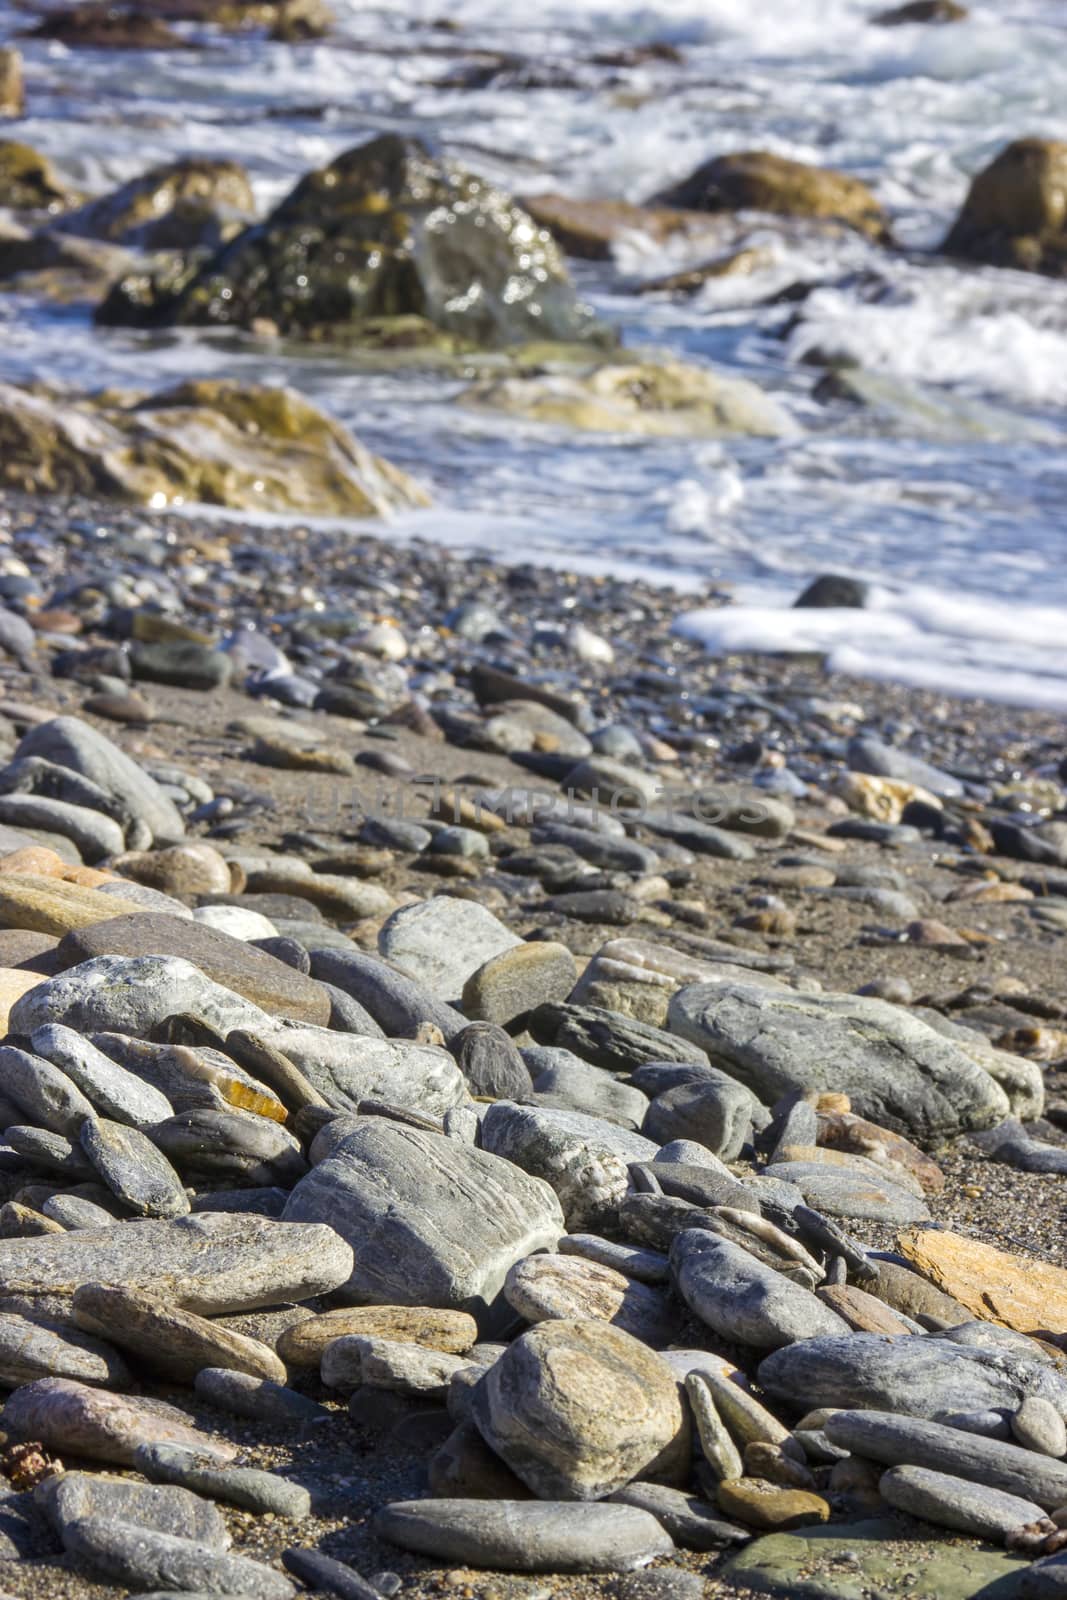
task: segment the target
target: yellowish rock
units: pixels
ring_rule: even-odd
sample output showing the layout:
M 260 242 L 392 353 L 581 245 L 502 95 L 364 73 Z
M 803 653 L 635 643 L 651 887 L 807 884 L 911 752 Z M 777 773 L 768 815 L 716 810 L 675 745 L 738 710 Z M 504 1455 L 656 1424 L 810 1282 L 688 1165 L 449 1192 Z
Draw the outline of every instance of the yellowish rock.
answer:
M 947 1231 L 913 1228 L 900 1235 L 899 1249 L 918 1271 L 980 1318 L 1029 1334 L 1067 1334 L 1067 1270 L 1033 1257 L 1006 1252 L 984 1242 Z
M 63 880 L 93 889 L 104 883 L 115 881 L 115 873 L 67 862 L 54 851 L 44 846 L 28 846 L 0 857 L 0 873 L 39 875 Z
M 278 1354 L 290 1367 L 313 1368 L 318 1366 L 323 1351 L 334 1339 L 351 1335 L 380 1338 L 459 1355 L 465 1354 L 478 1339 L 477 1323 L 468 1313 L 457 1310 L 423 1307 L 376 1305 L 342 1308 L 310 1317 L 285 1330 L 278 1342 Z
M 0 1035 L 7 1033 L 9 1012 L 19 998 L 45 980 L 41 974 L 17 969 L 0 967 Z
M 730 433 L 773 438 L 796 431 L 795 426 L 775 400 L 752 382 L 672 360 L 609 363 L 583 373 L 559 372 L 533 377 L 513 377 L 477 383 L 460 397 L 464 404 L 475 408 L 502 411 L 534 421 L 583 431 L 663 437 L 716 437 Z
M 846 771 L 839 774 L 832 786 L 832 792 L 845 801 L 852 811 L 878 822 L 894 824 L 899 822 L 906 806 L 915 800 L 942 810 L 941 800 L 920 786 L 898 780 L 857 772 Z
M 27 929 L 60 937 L 73 930 L 120 916 L 143 913 L 144 907 L 116 896 L 100 894 L 97 889 L 38 874 L 0 873 L 0 927 Z

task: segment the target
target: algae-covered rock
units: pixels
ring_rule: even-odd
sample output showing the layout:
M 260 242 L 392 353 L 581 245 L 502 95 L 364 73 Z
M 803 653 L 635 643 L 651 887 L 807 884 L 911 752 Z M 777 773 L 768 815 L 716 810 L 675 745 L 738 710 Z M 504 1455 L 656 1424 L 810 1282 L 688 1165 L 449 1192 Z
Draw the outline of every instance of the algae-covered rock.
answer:
M 689 177 L 654 198 L 657 204 L 710 212 L 745 210 L 763 211 L 794 217 L 822 218 L 847 224 L 874 239 L 883 240 L 888 236 L 887 216 L 867 185 L 852 175 L 792 160 L 764 151 L 744 151 L 715 158 L 697 168 Z
M 0 140 L 0 205 L 17 210 L 57 210 L 71 203 L 73 198 L 66 189 L 48 159 L 25 143 L 13 140 Z
M 65 216 L 60 225 L 65 232 L 149 250 L 215 247 L 222 239 L 227 223 L 248 219 L 254 212 L 254 200 L 247 173 L 234 161 L 190 158 L 152 167 L 109 194 L 92 201 Z
M 284 334 L 318 337 L 344 335 L 366 319 L 416 316 L 482 346 L 506 346 L 535 338 L 580 341 L 605 336 L 589 310 L 577 300 L 553 240 L 513 200 L 485 181 L 433 156 L 420 142 L 389 133 L 349 151 L 324 168 L 307 174 L 263 223 L 245 229 L 172 293 L 153 297 L 136 316 L 125 317 L 118 298 L 102 310 L 103 320 L 248 327 L 266 322 Z
M 187 47 L 187 42 L 162 19 L 151 11 L 133 6 L 115 6 L 107 0 L 87 0 L 87 3 L 49 11 L 33 28 L 26 30 L 25 37 L 57 40 L 69 46 L 114 49 L 171 49 Z
M 1059 276 L 1067 275 L 1067 142 L 1026 137 L 1009 144 L 974 178 L 963 206 L 942 247 L 948 253 L 987 263 Z
M 680 436 L 712 437 L 732 432 L 772 438 L 795 430 L 783 408 L 753 382 L 671 360 L 634 362 L 606 364 L 581 373 L 559 372 L 537 376 L 508 377 L 476 383 L 460 397 L 465 405 L 505 412 L 532 420 L 584 431 L 675 437 Z
M 153 504 L 199 502 L 236 508 L 316 514 L 385 515 L 397 507 L 426 504 L 424 492 L 401 471 L 367 451 L 345 429 L 290 389 L 239 385 L 225 381 L 192 381 L 147 398 L 85 397 L 72 398 L 0 385 L 0 483 L 28 492 L 89 493 L 127 501 Z

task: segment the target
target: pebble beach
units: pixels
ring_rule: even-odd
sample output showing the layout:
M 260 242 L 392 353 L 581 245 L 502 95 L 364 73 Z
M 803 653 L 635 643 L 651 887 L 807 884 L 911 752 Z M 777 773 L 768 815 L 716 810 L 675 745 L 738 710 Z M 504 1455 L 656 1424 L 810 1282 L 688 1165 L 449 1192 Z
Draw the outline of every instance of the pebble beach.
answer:
M 0 0 L 0 1600 L 298 1600 L 1063 1600 L 1067 1595 L 1067 667 L 1062 543 L 1067 154 L 1065 27 L 1053 0 L 706 4 L 596 0 L 520 18 L 494 0 L 386 0 Z

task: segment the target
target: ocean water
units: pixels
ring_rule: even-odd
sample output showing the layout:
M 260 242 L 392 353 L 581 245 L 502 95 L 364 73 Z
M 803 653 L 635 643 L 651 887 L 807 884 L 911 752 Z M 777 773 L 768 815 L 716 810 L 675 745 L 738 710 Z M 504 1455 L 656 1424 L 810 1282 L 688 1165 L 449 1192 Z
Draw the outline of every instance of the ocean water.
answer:
M 715 649 L 820 648 L 840 667 L 1016 702 L 1067 707 L 1067 282 L 950 262 L 934 253 L 976 172 L 1007 140 L 1028 134 L 1067 139 L 1067 12 L 1061 0 L 974 0 L 968 20 L 948 26 L 873 27 L 880 0 L 683 0 L 545 0 L 526 17 L 510 0 L 452 0 L 444 28 L 441 0 L 337 1 L 339 37 L 291 46 L 182 28 L 195 49 L 118 55 L 25 40 L 29 116 L 3 130 L 46 150 L 71 182 L 98 193 L 155 162 L 183 154 L 229 155 L 247 164 L 262 206 L 277 200 L 299 174 L 384 128 L 416 133 L 511 190 L 642 200 L 716 153 L 755 147 L 851 171 L 868 180 L 889 211 L 899 248 L 890 252 L 856 237 L 803 239 L 750 218 L 744 238 L 761 250 L 758 271 L 711 281 L 692 297 L 641 292 L 641 282 L 694 264 L 707 252 L 626 239 L 611 263 L 574 265 L 582 294 L 634 344 L 755 379 L 787 409 L 796 428 L 781 440 L 644 440 L 567 432 L 456 406 L 457 380 L 425 374 L 368 375 L 331 353 L 292 359 L 199 332 L 162 336 L 93 329 L 86 311 L 0 294 L 0 377 L 153 387 L 186 375 L 224 374 L 295 385 L 342 417 L 362 439 L 428 483 L 434 508 L 397 519 L 386 531 L 521 559 L 652 577 L 678 587 L 679 628 Z M 788 604 L 809 577 L 829 569 L 874 580 L 874 609 L 849 615 L 791 612 Z M 477 50 L 503 51 L 529 64 L 550 87 L 456 87 L 455 72 Z M 826 353 L 858 364 L 877 385 L 878 405 L 865 409 L 816 394 Z M 656 41 L 674 44 L 682 58 L 622 70 L 595 65 L 594 55 Z M 0 40 L 26 25 L 26 12 L 0 5 Z M 708 611 L 703 593 L 731 584 L 738 604 Z M 803 300 L 780 298 L 800 283 L 810 290 Z

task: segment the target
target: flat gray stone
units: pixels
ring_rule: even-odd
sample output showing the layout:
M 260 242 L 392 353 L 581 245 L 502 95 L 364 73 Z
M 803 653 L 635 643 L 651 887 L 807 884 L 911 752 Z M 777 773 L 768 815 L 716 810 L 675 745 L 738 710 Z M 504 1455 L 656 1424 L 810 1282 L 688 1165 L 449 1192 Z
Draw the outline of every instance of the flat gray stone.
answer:
M 29 1318 L 10 1312 L 0 1313 L 0 1385 L 13 1389 L 45 1377 L 67 1377 L 84 1383 L 120 1388 L 130 1383 L 131 1376 L 124 1360 L 110 1344 L 76 1329 L 53 1325 L 41 1319 Z
M 606 1008 L 585 1005 L 546 1003 L 531 1013 L 528 1029 L 539 1044 L 567 1049 L 583 1059 L 612 1072 L 632 1073 L 648 1062 L 669 1062 L 708 1067 L 707 1054 L 703 1048 L 673 1034 Z
M 279 1382 L 222 1366 L 209 1366 L 200 1368 L 194 1380 L 194 1391 L 216 1408 L 236 1415 L 277 1424 L 301 1425 L 320 1422 L 329 1418 L 329 1413 L 315 1401 Z
M 636 1508 L 612 1504 L 580 1505 L 558 1502 L 445 1499 L 395 1502 L 378 1511 L 373 1524 L 378 1535 L 405 1549 L 447 1563 L 523 1572 L 603 1572 L 632 1570 L 673 1551 L 673 1542 L 655 1517 Z
M 648 1097 L 639 1089 L 624 1083 L 607 1072 L 564 1049 L 532 1045 L 521 1052 L 531 1075 L 537 1104 L 580 1112 L 635 1131 L 640 1129 L 649 1105 Z
M 286 1222 L 326 1222 L 354 1247 L 356 1265 L 344 1289 L 347 1297 L 363 1303 L 422 1305 L 468 1309 L 484 1319 L 498 1300 L 510 1266 L 538 1249 L 553 1249 L 565 1226 L 558 1200 L 548 1184 L 489 1153 L 425 1131 L 370 1116 L 294 1188 L 284 1213 Z
M 106 1579 L 133 1587 L 174 1588 L 232 1595 L 255 1595 L 258 1600 L 290 1600 L 297 1590 L 290 1580 L 276 1570 L 242 1556 L 211 1551 L 195 1541 L 153 1531 L 112 1518 L 96 1516 L 72 1524 L 65 1532 L 66 1551 L 79 1566 Z
M 453 1373 L 472 1364 L 467 1358 L 417 1344 L 366 1335 L 341 1335 L 326 1345 L 321 1358 L 321 1377 L 326 1386 L 350 1392 L 361 1385 L 410 1396 L 426 1396 L 442 1400 L 446 1397 Z
M 177 843 L 184 837 L 185 829 L 181 814 L 159 785 L 106 736 L 76 717 L 62 716 L 33 727 L 23 736 L 16 750 L 16 759 L 34 755 L 68 768 L 93 782 L 122 805 L 124 813 L 143 824 L 158 844 Z
M 69 1471 L 43 1480 L 34 1490 L 33 1499 L 61 1538 L 72 1525 L 89 1517 L 105 1517 L 136 1524 L 150 1530 L 200 1542 L 209 1550 L 224 1551 L 233 1543 L 217 1506 L 184 1488 L 144 1484 L 106 1474 Z
M 1005 1349 L 976 1349 L 942 1338 L 854 1333 L 846 1337 L 818 1337 L 777 1352 L 760 1363 L 759 1382 L 769 1394 L 810 1408 L 828 1406 L 885 1410 L 937 1421 L 958 1412 L 1015 1411 L 1029 1393 L 1046 1398 L 1061 1411 L 1067 1410 L 1067 1377 L 1054 1368 Z
M 487 1109 L 481 1124 L 481 1147 L 547 1182 L 558 1196 L 569 1229 L 595 1227 L 611 1217 L 629 1186 L 628 1163 L 655 1159 L 659 1146 L 640 1135 L 581 1113 L 498 1101 Z
M 528 1487 L 542 1499 L 598 1500 L 645 1472 L 671 1448 L 688 1450 L 676 1379 L 666 1362 L 629 1334 L 598 1321 L 545 1321 L 512 1342 L 473 1390 L 473 1418 L 487 1443 Z
M 27 1035 L 47 1024 L 61 1023 L 79 1033 L 112 1032 L 147 1038 L 158 1024 L 171 1016 L 189 1014 L 208 1024 L 222 1036 L 236 1028 L 272 1035 L 271 1018 L 256 1005 L 208 978 L 189 961 L 175 956 L 141 956 L 105 955 L 89 960 L 43 981 L 16 1001 L 9 1016 L 9 1031 Z
M 880 1412 L 843 1410 L 834 1413 L 826 1420 L 825 1431 L 830 1442 L 863 1457 L 892 1466 L 918 1466 L 961 1477 L 1033 1502 L 1049 1511 L 1067 1503 L 1067 1462 L 1056 1461 L 1015 1445 L 920 1419 Z
M 1034 1502 L 979 1483 L 922 1467 L 905 1465 L 891 1468 L 879 1479 L 879 1492 L 889 1505 L 912 1516 L 977 1538 L 1002 1541 L 1011 1533 L 1045 1517 L 1042 1509 Z
M 290 1026 L 273 1031 L 268 1041 L 283 1052 L 331 1107 L 339 1111 L 356 1110 L 361 1100 L 376 1100 L 414 1110 L 437 1120 L 454 1107 L 467 1103 L 470 1096 L 462 1073 L 453 1056 L 445 1049 L 404 1039 L 379 1039 L 306 1026 Z
M 352 1273 L 352 1250 L 330 1226 L 284 1222 L 250 1214 L 202 1213 L 171 1221 L 134 1220 L 113 1228 L 28 1239 L 0 1240 L 0 1308 L 71 1320 L 71 1301 L 78 1286 L 92 1281 L 150 1290 L 202 1315 L 219 1315 L 307 1299 L 340 1288 Z
M 664 1528 L 676 1544 L 684 1548 L 701 1551 L 720 1549 L 725 1545 L 745 1543 L 752 1537 L 752 1531 L 729 1521 L 718 1512 L 717 1508 L 700 1498 L 662 1484 L 637 1481 L 610 1495 L 610 1502 L 633 1506 L 650 1513 Z
M 468 979 L 488 961 L 523 942 L 485 907 L 471 900 L 440 895 L 394 911 L 381 928 L 378 941 L 380 954 L 402 973 L 420 983 L 445 1004 L 458 1000 Z
M 741 1083 L 728 1079 L 724 1073 L 711 1077 L 702 1077 L 678 1084 L 656 1097 L 649 1106 L 642 1129 L 646 1137 L 660 1146 L 681 1138 L 699 1144 L 726 1162 L 736 1160 L 749 1134 L 758 1103 L 752 1092 Z
M 656 1285 L 668 1283 L 670 1277 L 669 1258 L 665 1253 L 607 1240 L 592 1234 L 568 1234 L 561 1239 L 558 1247 L 561 1254 L 573 1254 L 612 1268 L 635 1281 Z
M 744 1345 L 772 1349 L 824 1335 L 845 1334 L 848 1325 L 813 1293 L 757 1259 L 744 1248 L 704 1229 L 689 1229 L 677 1235 L 670 1249 L 671 1268 L 678 1293 L 696 1316 L 721 1337 Z
M 36 828 L 60 834 L 71 840 L 85 861 L 92 864 L 104 858 L 121 852 L 125 846 L 125 837 L 122 827 L 110 817 L 86 807 L 35 794 L 21 793 L 0 794 L 0 823 L 19 828 Z
M 62 1025 L 47 1025 L 34 1031 L 29 1040 L 33 1051 L 62 1070 L 102 1115 L 141 1129 L 149 1128 L 172 1115 L 173 1107 L 165 1095 L 136 1075 L 119 1066 L 80 1034 Z
M 190 1209 L 189 1198 L 176 1171 L 160 1150 L 138 1129 L 116 1122 L 89 1116 L 81 1125 L 79 1143 L 96 1172 L 115 1196 L 137 1216 L 168 1219 L 186 1215 Z
M 891 1224 L 903 1224 L 929 1220 L 930 1212 L 925 1202 L 878 1170 L 874 1162 L 863 1165 L 860 1157 L 854 1166 L 800 1161 L 785 1161 L 772 1164 L 764 1170 L 763 1177 L 790 1183 L 800 1189 L 807 1203 L 827 1216 L 849 1220 L 871 1220 Z
M 5 1097 L 14 1102 L 26 1121 L 68 1138 L 75 1138 L 84 1120 L 93 1118 L 93 1107 L 75 1083 L 61 1070 L 42 1058 L 12 1046 L 0 1046 L 0 1079 Z
M 899 1007 L 879 1000 L 849 995 L 780 994 L 751 984 L 693 984 L 678 991 L 670 1000 L 669 1017 L 671 1030 L 711 1053 L 715 1060 L 769 1105 L 794 1090 L 843 1092 L 850 1096 L 854 1113 L 924 1142 L 999 1123 L 1007 1114 L 1007 1097 L 991 1076 L 959 1047 Z
M 265 1470 L 247 1467 L 220 1467 L 215 1461 L 178 1446 L 163 1444 L 146 1444 L 137 1450 L 133 1465 L 148 1478 L 163 1484 L 180 1486 L 178 1493 L 188 1493 L 201 1504 L 214 1499 L 260 1514 L 271 1513 L 288 1518 L 301 1519 L 311 1513 L 311 1495 L 304 1487 Z

